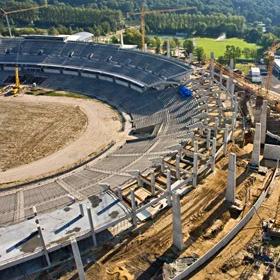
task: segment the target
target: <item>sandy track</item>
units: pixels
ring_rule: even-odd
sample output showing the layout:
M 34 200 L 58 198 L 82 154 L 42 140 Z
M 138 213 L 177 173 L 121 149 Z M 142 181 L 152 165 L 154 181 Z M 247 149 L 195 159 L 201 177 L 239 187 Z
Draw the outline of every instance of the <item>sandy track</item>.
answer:
M 43 177 L 71 167 L 85 159 L 98 153 L 109 145 L 113 141 L 117 142 L 125 140 L 125 133 L 120 132 L 121 126 L 118 113 L 109 106 L 98 101 L 64 97 L 30 96 L 27 95 L 23 96 L 7 98 L 1 97 L 0 103 L 8 105 L 14 104 L 16 109 L 18 107 L 18 114 L 14 116 L 13 121 L 16 123 L 18 119 L 22 125 L 20 129 L 22 133 L 16 133 L 12 129 L 20 130 L 16 124 L 10 131 L 6 126 L 5 131 L 0 132 L 0 143 L 3 143 L 0 153 L 5 158 L 5 164 L 9 169 L 0 172 L 0 184 L 5 185 L 10 183 L 28 181 L 37 178 Z M 1 113 L 1 120 L 2 124 L 10 117 L 8 113 Z M 13 144 L 8 136 L 9 132 L 12 135 L 17 135 L 18 139 L 13 139 Z M 46 118 L 52 114 L 57 114 L 55 118 L 50 119 Z M 22 118 L 28 115 L 29 118 L 22 121 Z M 44 107 L 49 111 L 37 109 Z M 27 110 L 32 110 L 27 114 L 23 112 Z M 31 114 L 34 110 L 38 114 Z M 24 164 L 16 167 L 19 163 Z M 21 135 L 25 136 L 21 140 Z M 4 165 L 2 160 L 2 169 Z

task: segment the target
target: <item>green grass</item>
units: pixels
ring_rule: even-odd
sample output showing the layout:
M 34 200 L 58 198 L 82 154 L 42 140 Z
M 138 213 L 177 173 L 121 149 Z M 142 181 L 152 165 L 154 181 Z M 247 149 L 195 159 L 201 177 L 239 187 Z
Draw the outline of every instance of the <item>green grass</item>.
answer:
M 237 46 L 242 50 L 245 48 L 255 49 L 260 48 L 255 44 L 249 43 L 242 39 L 236 38 L 232 38 L 219 41 L 216 41 L 216 39 L 208 38 L 193 38 L 194 43 L 196 47 L 203 47 L 204 50 L 207 57 L 209 58 L 212 51 L 214 52 L 216 58 L 217 58 L 224 55 L 226 48 L 227 45 L 233 45 L 237 47 Z

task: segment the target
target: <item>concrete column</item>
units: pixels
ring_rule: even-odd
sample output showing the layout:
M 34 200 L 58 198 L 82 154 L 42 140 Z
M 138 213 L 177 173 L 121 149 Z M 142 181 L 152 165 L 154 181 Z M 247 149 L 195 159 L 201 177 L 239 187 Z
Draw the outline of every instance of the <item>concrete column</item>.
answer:
M 94 246 L 97 246 L 97 241 L 94 227 L 92 215 L 91 209 L 88 206 L 87 208 L 87 212 L 89 221 L 90 229 L 91 233 Z
M 171 58 L 170 57 L 170 51 L 171 53 L 170 48 L 170 42 L 168 38 L 167 43 L 167 57 Z
M 43 235 L 42 230 L 39 224 L 37 224 L 37 229 L 41 243 L 45 257 L 48 267 L 52 266 L 51 265 L 51 262 L 49 256 L 45 243 Z
M 236 182 L 236 154 L 232 153 L 230 153 L 229 157 L 228 172 L 227 181 L 227 185 L 225 197 L 226 201 L 232 204 L 235 202 L 235 198 Z
M 86 279 L 85 276 L 84 269 L 80 253 L 76 238 L 75 240 L 73 237 L 71 240 L 71 245 L 74 258 L 77 270 L 79 277 L 80 280 L 84 280 Z
M 141 175 L 139 170 L 135 171 L 137 172 L 137 185 L 140 187 L 144 186 L 143 185 L 143 181 L 141 179 Z
M 197 185 L 198 165 L 198 154 L 196 153 L 194 153 L 193 162 L 193 169 L 192 174 L 193 178 L 193 182 L 192 182 L 194 187 L 198 186 Z
M 207 144 L 207 149 L 209 149 L 211 144 L 211 130 L 209 127 L 207 130 L 207 141 L 206 146 Z
M 132 222 L 135 227 L 137 224 L 136 209 L 136 201 L 135 196 L 134 189 L 131 188 L 130 191 L 131 206 L 132 210 Z
M 224 156 L 227 152 L 227 146 L 228 142 L 229 128 L 227 124 L 226 125 L 224 131 L 224 146 L 223 150 Z
M 80 203 L 79 206 L 80 212 L 80 214 L 83 218 L 84 214 L 84 211 L 83 204 Z
M 255 166 L 259 166 L 260 162 L 260 158 L 261 142 L 261 123 L 256 123 L 255 128 L 254 141 L 253 145 L 253 149 L 251 161 L 251 165 Z
M 193 59 L 193 54 L 191 52 L 189 55 L 189 63 L 192 63 Z
M 263 103 L 261 111 L 261 119 L 260 117 L 261 125 L 261 129 L 262 127 L 261 134 L 261 143 L 264 144 L 265 144 L 266 137 L 267 123 L 267 100 L 263 100 Z
M 151 192 L 154 197 L 155 194 L 155 174 L 154 170 L 151 174 Z
M 180 177 L 180 157 L 178 153 L 176 156 L 176 177 L 179 181 Z
M 230 94 L 233 95 L 234 95 L 235 91 L 235 85 L 233 81 L 231 81 L 230 90 Z
M 214 78 L 214 61 L 215 59 L 214 54 L 212 51 L 210 54 L 211 61 L 210 62 L 210 76 L 213 81 Z
M 38 214 L 37 215 L 37 210 L 36 206 L 33 206 L 32 208 L 35 220 L 35 223 L 38 224 L 39 224 L 39 221 L 37 216 Z
M 172 196 L 171 185 L 171 173 L 169 169 L 168 169 L 166 173 L 166 177 L 167 177 L 166 181 L 167 197 L 167 203 L 170 207 L 172 204 L 172 199 L 171 194 Z
M 164 158 L 162 156 L 160 165 L 161 169 L 161 172 L 164 172 L 165 170 Z
M 212 141 L 211 157 L 211 168 L 214 173 L 215 170 L 215 162 L 216 146 L 216 138 L 213 138 Z
M 220 73 L 220 83 L 222 86 L 223 82 L 223 72 L 221 68 Z
M 121 188 L 119 187 L 117 187 L 116 192 L 117 195 L 120 201 L 123 201 L 122 192 Z
M 175 193 L 172 196 L 172 203 L 173 223 L 173 244 L 177 249 L 181 251 L 184 247 L 183 238 L 182 226 L 181 219 L 181 209 L 180 198 L 179 194 Z
M 194 142 L 194 153 L 197 153 L 198 151 L 198 142 L 196 139 Z

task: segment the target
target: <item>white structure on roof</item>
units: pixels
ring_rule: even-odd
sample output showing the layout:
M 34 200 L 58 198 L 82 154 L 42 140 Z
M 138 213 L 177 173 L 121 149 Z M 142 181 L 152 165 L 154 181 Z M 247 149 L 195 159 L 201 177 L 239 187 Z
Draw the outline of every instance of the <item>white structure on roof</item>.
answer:
M 67 41 L 74 41 L 78 42 L 76 41 L 83 42 L 92 42 L 92 38 L 94 37 L 94 34 L 87 32 L 79 32 L 68 36 L 67 39 Z

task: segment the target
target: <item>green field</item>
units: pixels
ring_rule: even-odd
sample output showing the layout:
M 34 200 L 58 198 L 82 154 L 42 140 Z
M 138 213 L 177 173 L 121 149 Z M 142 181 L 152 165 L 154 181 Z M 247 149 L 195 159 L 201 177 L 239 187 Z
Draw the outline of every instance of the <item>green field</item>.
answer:
M 237 46 L 242 50 L 245 48 L 257 49 L 258 47 L 256 44 L 248 43 L 245 40 L 236 38 L 232 38 L 219 41 L 215 39 L 209 38 L 193 38 L 194 45 L 197 47 L 203 47 L 206 54 L 209 59 L 209 57 L 211 52 L 213 51 L 217 59 L 219 56 L 223 56 L 227 45 L 232 45 Z
M 203 38 L 197 37 L 195 37 L 191 40 L 193 40 L 195 46 L 198 47 L 203 47 L 204 50 L 207 57 L 209 58 L 212 51 L 214 52 L 216 58 L 220 57 L 218 56 L 223 56 L 227 45 L 231 45 L 238 46 L 242 50 L 245 48 L 256 49 L 260 47 L 255 44 L 249 43 L 244 40 L 245 39 L 234 38 L 226 39 L 219 41 L 216 40 L 216 39 L 204 37 Z M 177 36 L 159 35 L 158 36 L 162 41 L 176 37 Z M 177 37 L 179 40 L 182 47 L 185 38 L 180 37 Z M 244 58 L 242 54 L 241 58 Z M 152 37 L 154 36 L 149 36 Z

